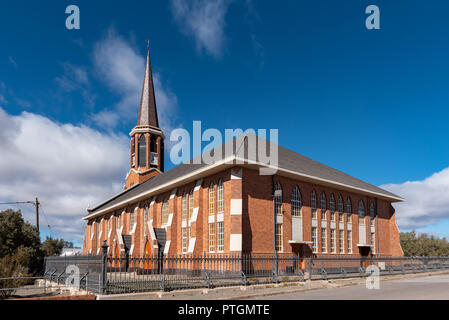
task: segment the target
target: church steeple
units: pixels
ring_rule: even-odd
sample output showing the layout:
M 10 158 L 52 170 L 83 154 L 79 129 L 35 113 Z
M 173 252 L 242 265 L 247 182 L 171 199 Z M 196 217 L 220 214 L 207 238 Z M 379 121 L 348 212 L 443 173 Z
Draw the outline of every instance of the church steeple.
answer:
M 137 126 L 150 126 L 154 128 L 159 128 L 159 124 L 158 119 L 154 89 L 153 78 L 152 76 L 149 45 L 149 39 L 148 41 L 147 59 L 146 63 L 145 74 L 140 104 Z
M 164 170 L 164 135 L 159 125 L 154 88 L 151 66 L 149 48 L 149 40 L 148 42 L 147 60 L 146 62 L 145 73 L 140 102 L 137 124 L 130 133 L 131 141 L 130 145 L 131 149 L 130 170 L 127 176 L 125 188 L 129 188 L 133 185 L 141 183 L 163 172 Z

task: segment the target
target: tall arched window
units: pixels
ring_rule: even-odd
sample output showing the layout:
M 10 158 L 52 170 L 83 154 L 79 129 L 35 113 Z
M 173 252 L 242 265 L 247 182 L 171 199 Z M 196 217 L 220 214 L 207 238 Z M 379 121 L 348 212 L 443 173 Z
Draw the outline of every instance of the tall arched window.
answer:
M 347 223 L 352 223 L 351 217 L 352 213 L 352 203 L 350 197 L 348 197 L 346 203 L 346 209 L 347 219 Z
M 311 203 L 312 219 L 316 219 L 317 217 L 317 199 L 315 190 L 313 190 L 311 194 Z
M 364 204 L 362 200 L 360 200 L 358 206 L 359 223 L 361 224 L 364 223 L 365 213 L 365 209 Z
M 302 205 L 301 196 L 299 189 L 297 186 L 295 186 L 292 192 L 291 197 L 291 212 L 292 216 L 295 216 L 300 217 L 301 215 L 301 209 Z
M 224 188 L 222 180 L 219 180 L 219 182 L 217 188 L 217 213 L 220 214 L 224 213 Z
M 335 201 L 334 196 L 332 193 L 329 201 L 329 205 L 330 215 L 332 221 L 335 221 Z
M 326 203 L 326 196 L 324 192 L 322 192 L 321 195 L 320 200 L 321 218 L 323 220 L 327 219 L 326 218 L 326 212 L 327 208 Z
M 374 226 L 375 214 L 374 205 L 372 202 L 370 205 L 370 217 L 371 225 Z
M 189 219 L 191 219 L 193 214 L 194 204 L 194 196 L 193 189 L 192 189 L 189 194 Z
M 209 207 L 209 215 L 214 215 L 215 211 L 215 194 L 214 185 L 212 182 L 209 187 Z
M 139 152 L 138 159 L 138 165 L 141 167 L 145 167 L 146 165 L 146 150 L 147 146 L 146 141 L 146 137 L 143 135 L 141 135 L 138 141 L 138 148 Z
M 275 212 L 277 215 L 281 215 L 282 213 L 282 195 L 280 196 L 275 196 L 274 199 L 275 208 Z M 279 191 L 278 190 L 282 191 L 282 188 L 279 182 L 278 181 L 275 185 L 275 191 Z
M 187 197 L 186 193 L 184 193 L 182 199 L 182 220 L 187 220 L 187 214 L 188 210 Z
M 344 216 L 344 205 L 343 200 L 341 196 L 341 194 L 339 197 L 337 206 L 339 215 L 339 221 L 342 222 L 343 222 Z
M 165 200 L 162 205 L 162 224 L 166 224 L 168 222 L 169 210 L 168 200 Z

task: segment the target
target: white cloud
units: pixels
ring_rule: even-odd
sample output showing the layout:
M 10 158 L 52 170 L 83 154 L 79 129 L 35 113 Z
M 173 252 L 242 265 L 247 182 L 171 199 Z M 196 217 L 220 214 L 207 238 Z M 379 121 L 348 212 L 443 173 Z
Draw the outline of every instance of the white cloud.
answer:
M 25 112 L 17 116 L 10 115 L 0 108 L 0 150 L 2 150 L 0 160 L 0 198 L 1 202 L 33 200 L 38 195 L 44 213 L 56 236 L 61 236 L 67 239 L 83 239 L 84 223 L 81 219 L 86 213 L 88 203 L 92 206 L 103 201 L 121 190 L 123 179 L 129 164 L 129 140 L 127 136 L 110 133 L 105 134 L 83 125 L 79 126 L 57 123 L 45 117 L 31 113 Z M 24 212 L 27 218 L 34 223 L 34 218 L 32 208 Z M 41 216 L 41 224 L 45 225 L 45 219 Z
M 230 3 L 228 0 L 195 0 L 191 1 L 181 0 L 171 0 L 171 8 L 172 14 L 182 33 L 193 37 L 197 48 L 200 52 L 204 49 L 206 53 L 211 55 L 217 58 L 221 58 L 225 40 L 225 16 Z
M 120 119 L 133 120 L 137 120 L 138 111 L 145 69 L 145 57 L 140 54 L 126 39 L 117 34 L 115 30 L 111 28 L 103 39 L 95 44 L 93 56 L 94 66 L 101 80 L 107 84 L 111 91 L 119 95 L 120 100 L 113 109 L 105 109 L 96 114 L 92 115 L 93 120 L 100 126 L 110 128 L 115 126 Z M 153 65 L 153 78 L 159 119 L 162 129 L 167 132 L 171 129 L 177 104 L 177 97 L 168 89 L 163 87 L 160 74 L 154 72 L 154 62 Z
M 392 204 L 396 210 L 396 218 L 399 228 L 404 229 L 410 229 L 421 228 L 449 218 L 449 167 L 432 175 L 421 181 L 410 181 L 400 184 L 386 184 L 381 187 L 404 198 L 405 202 Z

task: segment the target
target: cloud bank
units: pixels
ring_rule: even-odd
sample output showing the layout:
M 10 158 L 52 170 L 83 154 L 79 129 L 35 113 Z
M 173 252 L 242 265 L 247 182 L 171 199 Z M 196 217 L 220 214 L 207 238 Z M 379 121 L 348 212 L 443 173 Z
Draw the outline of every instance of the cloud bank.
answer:
M 404 198 L 405 202 L 393 204 L 397 213 L 396 217 L 399 229 L 414 229 L 421 228 L 440 221 L 449 218 L 449 167 L 439 172 L 435 173 L 423 180 L 419 181 L 410 181 L 400 184 L 388 184 L 379 186 Z
M 129 140 L 127 136 L 108 133 L 103 133 L 83 125 L 61 124 L 39 115 L 27 112 L 17 115 L 11 115 L 0 108 L 0 147 L 2 151 L 0 159 L 0 198 L 2 202 L 32 200 L 38 195 L 44 213 L 56 236 L 62 236 L 66 239 L 83 239 L 84 223 L 81 219 L 86 213 L 88 203 L 92 206 L 108 198 L 122 189 L 124 176 L 129 165 Z M 26 218 L 34 223 L 33 209 L 25 210 L 24 214 Z M 41 216 L 41 225 L 45 225 L 45 219 Z M 0 210 L 8 208 L 3 205 Z

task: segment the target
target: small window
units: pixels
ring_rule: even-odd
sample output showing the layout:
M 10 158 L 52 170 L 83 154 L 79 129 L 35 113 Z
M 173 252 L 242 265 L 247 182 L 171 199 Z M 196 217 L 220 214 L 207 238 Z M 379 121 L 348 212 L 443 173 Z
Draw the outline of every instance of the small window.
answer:
M 327 253 L 327 228 L 322 228 L 321 231 L 321 252 L 323 253 Z
M 371 226 L 374 226 L 375 216 L 375 212 L 373 203 L 371 203 L 370 206 L 370 218 Z
M 157 153 L 157 140 L 156 136 L 152 135 L 150 141 L 150 151 L 154 153 Z
M 276 243 L 276 251 L 281 252 L 283 251 L 283 245 L 282 241 L 283 237 L 282 230 L 282 225 L 283 224 L 280 223 L 276 224 L 276 239 L 275 237 Z
M 347 251 L 348 253 L 352 253 L 352 230 L 347 230 Z
M 340 229 L 339 232 L 339 253 L 344 253 L 344 230 Z
M 316 227 L 312 227 L 312 252 L 315 253 L 317 252 L 317 229 Z
M 336 245 L 335 247 L 336 239 L 336 233 L 335 229 L 331 229 L 331 233 L 330 244 L 331 253 L 336 253 Z
M 182 252 L 185 253 L 187 252 L 187 228 L 182 228 Z
M 193 214 L 194 206 L 194 193 L 193 189 L 192 189 L 189 194 L 189 219 L 191 219 Z
M 291 199 L 291 212 L 292 216 L 301 217 L 301 206 L 302 208 L 301 195 L 299 189 L 297 186 L 295 186 L 292 192 Z
M 219 252 L 223 252 L 224 250 L 224 222 L 218 222 L 217 225 L 218 230 L 217 235 L 217 249 Z
M 132 230 L 134 226 L 135 222 L 135 210 L 131 210 L 130 215 L 130 230 Z
M 214 252 L 215 250 L 215 225 L 214 223 L 210 223 L 209 226 L 209 252 Z

